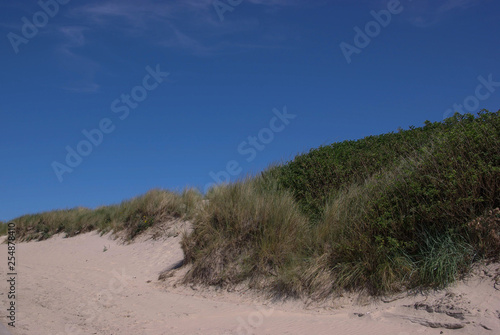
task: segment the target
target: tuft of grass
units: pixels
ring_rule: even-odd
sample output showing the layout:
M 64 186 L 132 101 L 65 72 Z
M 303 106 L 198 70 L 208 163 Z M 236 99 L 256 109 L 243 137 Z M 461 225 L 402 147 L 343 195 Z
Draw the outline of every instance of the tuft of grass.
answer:
M 186 276 L 185 281 L 199 282 L 211 285 L 235 284 L 248 279 L 252 287 L 261 287 L 287 274 L 288 268 L 296 262 L 296 258 L 303 250 L 307 233 L 307 220 L 301 212 L 290 194 L 278 191 L 261 179 L 257 178 L 252 180 L 246 180 L 213 188 L 207 195 L 207 203 L 193 219 L 194 229 L 191 234 L 183 236 L 182 247 L 185 254 L 185 264 L 193 264 Z
M 201 201 L 201 195 L 193 190 L 186 190 L 180 195 L 175 193 L 156 189 L 148 192 L 144 195 L 122 203 L 118 207 L 119 217 L 127 234 L 128 238 L 132 239 L 148 228 L 153 226 L 158 223 L 163 222 L 170 218 L 179 218 L 183 217 L 187 219 L 192 215 L 197 202 Z
M 415 277 L 415 281 L 419 286 L 437 288 L 443 288 L 452 283 L 463 274 L 467 272 L 475 259 L 475 255 L 474 248 L 463 238 L 457 235 L 445 234 L 446 235 L 431 236 L 429 235 L 425 236 L 421 251 L 415 261 L 415 266 L 418 271 Z

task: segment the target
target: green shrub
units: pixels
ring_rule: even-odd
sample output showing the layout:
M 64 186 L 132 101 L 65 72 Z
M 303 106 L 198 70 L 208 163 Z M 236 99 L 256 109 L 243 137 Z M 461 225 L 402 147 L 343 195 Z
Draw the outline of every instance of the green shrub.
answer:
M 375 136 L 371 136 L 355 141 L 346 141 L 320 147 L 316 149 L 311 149 L 308 153 L 296 156 L 293 160 L 284 165 L 271 167 L 262 174 L 266 177 L 277 180 L 280 186 L 291 191 L 303 210 L 313 221 L 317 222 L 321 220 L 322 213 L 331 194 L 354 183 L 362 183 L 366 178 L 391 166 L 405 156 L 413 153 L 418 148 L 430 142 L 432 135 L 446 128 L 446 124 L 436 123 L 429 123 L 426 127 L 403 130 L 397 133 L 391 133 Z
M 426 145 L 403 157 L 398 162 L 371 176 L 362 183 L 353 183 L 349 187 L 333 192 L 324 212 L 324 219 L 312 229 L 318 259 L 328 259 L 325 263 L 331 270 L 332 287 L 346 289 L 365 287 L 374 293 L 396 290 L 403 287 L 428 286 L 444 286 L 463 272 L 471 258 L 471 250 L 488 249 L 488 258 L 499 254 L 493 238 L 485 239 L 483 230 L 481 239 L 471 240 L 470 227 L 466 224 L 488 210 L 499 206 L 500 196 L 500 131 L 498 113 L 484 113 L 475 118 L 469 115 L 446 120 L 448 127 L 446 131 L 436 133 Z M 437 248 L 431 241 L 442 241 L 442 248 Z M 487 241 L 487 247 L 479 245 L 480 241 Z

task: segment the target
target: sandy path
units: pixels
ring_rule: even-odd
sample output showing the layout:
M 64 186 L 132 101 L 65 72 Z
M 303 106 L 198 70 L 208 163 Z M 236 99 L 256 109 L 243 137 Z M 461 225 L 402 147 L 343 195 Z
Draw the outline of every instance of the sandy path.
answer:
M 162 241 L 145 241 L 124 245 L 105 236 L 89 233 L 65 240 L 59 236 L 43 242 L 21 243 L 17 245 L 18 305 L 16 329 L 8 328 L 14 334 L 60 335 L 65 334 L 201 334 L 207 335 L 226 334 L 391 334 L 397 335 L 424 334 L 493 334 L 500 334 L 500 292 L 494 289 L 490 277 L 455 287 L 452 294 L 440 293 L 428 298 L 421 296 L 401 299 L 388 303 L 379 302 L 363 306 L 348 303 L 339 308 L 304 308 L 300 303 L 275 304 L 241 293 L 218 293 L 212 290 L 200 290 L 183 287 L 174 288 L 157 282 L 158 273 L 182 260 L 178 236 Z M 6 269 L 7 248 L 3 243 L 0 247 L 0 279 L 1 322 L 5 324 L 7 296 Z M 437 312 L 443 306 L 451 306 L 462 313 L 462 319 Z M 462 329 L 431 328 L 430 326 L 450 326 L 463 324 Z M 413 304 L 426 301 L 428 305 L 416 309 Z M 428 309 L 435 308 L 431 314 Z

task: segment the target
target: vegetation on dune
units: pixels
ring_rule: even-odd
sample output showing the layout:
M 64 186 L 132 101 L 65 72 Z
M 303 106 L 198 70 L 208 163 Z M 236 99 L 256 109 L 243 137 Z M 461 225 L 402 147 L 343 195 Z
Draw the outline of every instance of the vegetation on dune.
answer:
M 194 230 L 181 238 L 187 269 L 184 282 L 223 286 L 246 282 L 252 288 L 264 289 L 279 296 L 304 296 L 319 300 L 341 290 L 365 290 L 375 295 L 415 288 L 444 287 L 466 273 L 474 262 L 483 259 L 500 259 L 500 112 L 492 113 L 483 111 L 476 116 L 458 114 L 441 122 L 425 122 L 425 126 L 321 147 L 296 157 L 290 162 L 269 168 L 256 177 L 212 188 L 203 198 L 197 191 L 189 190 L 180 194 L 156 189 L 119 205 L 101 207 L 94 210 L 79 208 L 24 216 L 15 220 L 19 236 L 26 240 L 47 238 L 54 234 L 63 232 L 68 236 L 97 229 L 102 232 L 124 231 L 130 240 L 150 227 L 173 217 L 191 219 Z
M 126 238 L 132 239 L 146 229 L 171 218 L 181 218 L 190 219 L 202 197 L 200 193 L 194 190 L 187 190 L 179 194 L 164 190 L 154 189 L 144 195 L 125 201 L 118 205 L 104 206 L 96 209 L 80 208 L 53 211 L 22 216 L 12 221 L 16 223 L 17 238 L 25 241 L 46 239 L 57 233 L 63 233 L 68 237 L 95 230 L 105 233 L 111 231 L 124 231 Z
M 0 221 L 0 236 L 6 235 L 8 231 L 8 228 L 7 223 Z
M 183 248 L 192 267 L 185 280 L 217 284 L 232 284 L 248 280 L 279 294 L 324 297 L 340 289 L 365 289 L 374 294 L 419 287 L 443 287 L 465 273 L 473 262 L 484 257 L 498 257 L 500 212 L 494 209 L 500 207 L 500 114 L 483 111 L 476 117 L 469 115 L 457 115 L 442 122 L 426 122 L 426 126 L 358 140 L 342 142 L 312 150 L 283 165 L 267 169 L 259 178 L 218 188 L 216 192 L 227 196 L 219 197 L 209 194 L 210 208 L 194 219 L 194 233 L 184 238 Z M 289 209 L 276 212 L 274 217 L 265 216 L 266 207 L 252 205 L 260 199 L 278 199 L 292 196 L 296 202 L 286 202 Z M 270 250 L 270 245 L 261 243 L 263 239 L 271 239 L 277 248 L 276 257 L 263 258 L 256 256 Z M 255 190 L 244 195 L 227 193 L 242 188 Z M 281 225 L 291 212 L 298 223 Z M 221 218 L 220 213 L 232 199 L 231 211 Z M 285 227 L 290 230 L 286 238 L 278 232 Z M 285 250 L 286 258 L 278 257 Z M 243 218 L 236 213 L 248 213 Z M 306 224 L 297 209 L 305 216 Z M 219 228 L 222 219 L 224 229 Z
M 182 245 L 185 255 L 185 262 L 194 264 L 184 280 L 214 285 L 220 285 L 236 283 L 248 278 L 252 280 L 250 286 L 260 287 L 259 281 L 268 277 L 281 277 L 288 267 L 296 263 L 299 256 L 307 246 L 308 220 L 300 211 L 293 198 L 289 193 L 276 190 L 274 186 L 267 184 L 260 178 L 227 185 L 215 187 L 207 194 L 208 203 L 200 210 L 195 219 L 195 230 L 183 238 Z

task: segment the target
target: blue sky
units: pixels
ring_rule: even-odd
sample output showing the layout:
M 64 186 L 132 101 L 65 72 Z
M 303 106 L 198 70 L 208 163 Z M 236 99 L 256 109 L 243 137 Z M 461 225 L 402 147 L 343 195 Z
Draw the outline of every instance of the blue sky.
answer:
M 215 179 L 231 176 L 232 180 L 260 171 L 272 163 L 293 158 L 296 154 L 324 144 L 422 125 L 425 120 L 438 121 L 452 109 L 475 112 L 482 108 L 500 110 L 500 3 L 492 0 L 400 0 L 382 1 L 220 0 L 153 1 L 149 0 L 93 1 L 64 0 L 20 1 L 7 0 L 0 3 L 2 98 L 0 102 L 0 220 L 9 220 L 26 213 L 79 206 L 92 207 L 120 202 L 156 187 L 178 190 L 191 186 L 203 189 Z

